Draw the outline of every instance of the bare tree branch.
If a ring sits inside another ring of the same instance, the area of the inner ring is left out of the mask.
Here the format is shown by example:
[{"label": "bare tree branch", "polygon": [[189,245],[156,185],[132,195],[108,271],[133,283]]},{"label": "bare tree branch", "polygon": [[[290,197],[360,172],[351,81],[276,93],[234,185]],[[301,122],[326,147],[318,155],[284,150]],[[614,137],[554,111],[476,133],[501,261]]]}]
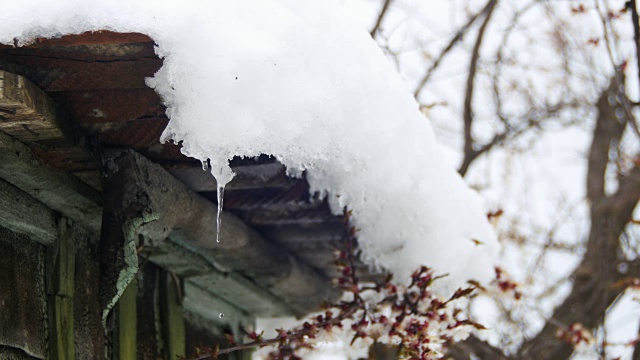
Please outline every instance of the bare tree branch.
[{"label": "bare tree branch", "polygon": [[477,70],[481,46],[485,33],[498,0],[490,0],[485,8],[486,9],[484,21],[479,29],[474,47],[472,52],[466,86],[463,117],[464,123],[464,156],[462,165],[458,171],[464,177],[472,161],[478,156],[474,147],[474,142],[472,134],[473,112],[472,105],[474,91],[475,77]]},{"label": "bare tree branch", "polygon": [[[630,263],[629,272],[624,276],[617,271],[617,265],[625,259],[621,258],[620,238],[640,198],[640,167],[636,166],[628,171],[622,170],[618,176],[618,189],[612,196],[605,192],[605,178],[608,165],[615,161],[616,149],[625,131],[633,130],[640,136],[636,119],[631,110],[638,102],[631,102],[625,94],[623,76],[619,63],[615,63],[611,42],[616,41],[615,33],[609,34],[610,19],[598,8],[604,27],[607,50],[616,74],[609,87],[601,92],[599,99],[595,105],[598,115],[588,156],[588,165],[586,181],[591,220],[590,231],[586,241],[584,258],[569,279],[573,281],[573,290],[547,321],[540,333],[525,341],[518,353],[507,356],[500,349],[473,337],[448,349],[448,355],[456,359],[470,359],[472,354],[482,359],[568,359],[573,351],[573,347],[557,338],[557,332],[574,323],[581,323],[590,330],[602,325],[607,310],[623,292],[625,288],[612,288],[611,284],[629,275],[640,277],[640,259]],[[493,81],[498,118],[504,126],[495,132],[488,142],[476,142],[473,135],[474,114],[473,110],[474,88],[477,72],[484,70],[479,64],[482,41],[498,0],[487,0],[485,6],[462,25],[444,48],[429,65],[414,92],[414,96],[418,98],[443,60],[462,39],[476,22],[483,17],[470,58],[463,111],[464,131],[464,157],[459,172],[464,175],[474,160],[494,147],[534,129],[540,128],[547,119],[570,107],[590,109],[593,104],[590,99],[575,96],[572,100],[565,96],[555,104],[549,99],[545,105],[524,89],[523,93],[530,108],[523,114],[519,111],[516,115],[503,113],[501,102],[508,97],[502,98],[498,83],[500,76],[498,64],[503,62],[502,55],[506,41],[500,47]],[[626,5],[631,9],[636,43],[637,66],[640,72],[640,31],[636,1],[630,0]],[[514,21],[504,33],[504,41],[515,26],[519,17],[540,2],[534,1],[527,6],[514,13]],[[562,52],[566,70],[571,70],[568,52]],[[384,6],[371,36],[379,29],[385,10]],[[638,345],[633,359],[640,359],[640,345]],[[585,11],[576,6],[576,12]]]},{"label": "bare tree branch", "polygon": [[481,11],[473,15],[469,19],[458,31],[451,39],[447,46],[443,50],[434,61],[427,71],[414,92],[414,97],[417,99],[423,90],[424,87],[431,77],[433,73],[438,67],[440,63],[444,58],[463,37],[469,29],[481,15],[486,15],[491,7],[492,9],[496,2],[495,0],[490,0]]},{"label": "bare tree branch", "polygon": [[[604,189],[605,170],[608,163],[610,147],[621,138],[624,127],[617,110],[622,105],[619,97],[621,93],[616,79],[612,79],[611,85],[602,94],[597,103],[598,116],[588,160],[587,195],[591,203],[590,211],[591,223],[585,256],[572,275],[574,283],[572,291],[560,306],[555,309],[552,318],[565,326],[578,322],[591,329],[600,325],[609,306],[621,293],[624,289],[612,289],[610,285],[623,277],[617,270],[620,243],[619,239],[626,225],[629,221],[640,196],[640,182],[635,176],[640,171],[637,167],[626,177],[622,178],[617,192],[612,196],[606,196]],[[572,346],[562,342],[556,338],[558,326],[548,321],[541,332],[524,343],[516,357],[520,359],[538,359],[547,358],[560,359],[569,358],[573,350]],[[632,272],[637,272],[640,265],[637,261],[632,264]]]},{"label": "bare tree branch", "polygon": [[[615,58],[613,51],[613,47],[611,43],[611,38],[610,33],[614,33],[608,29],[612,26],[611,21],[611,17],[605,14],[600,7],[599,2],[595,1],[596,8],[602,24],[607,52],[612,66],[618,74],[618,84],[621,92],[625,92],[622,79],[624,69],[622,65],[624,62]],[[631,103],[627,97],[625,96],[622,104],[623,106],[622,110],[626,113],[626,116],[630,119],[632,128],[640,138],[640,127],[632,113],[631,108]],[[635,0],[630,0],[625,5],[627,10],[633,6],[634,11],[632,11],[632,21],[634,29],[634,33],[636,33],[637,15],[637,9],[635,9]],[[640,49],[638,48],[639,38],[635,36],[636,48],[636,53],[640,55]],[[638,58],[638,65],[640,70],[640,58]],[[639,35],[638,33],[633,36]]]},{"label": "bare tree branch", "polygon": [[480,359],[503,360],[509,360],[510,358],[503,353],[500,349],[496,348],[472,335],[466,340],[457,344],[448,351],[447,355],[451,358],[458,360],[466,360],[471,359],[472,354]]},{"label": "bare tree branch", "polygon": [[390,4],[391,4],[392,0],[385,0],[384,4],[378,17],[376,23],[374,27],[371,31],[370,34],[373,39],[375,39],[378,30],[381,25],[386,14]]},{"label": "bare tree branch", "polygon": [[605,183],[605,175],[606,168],[609,162],[609,151],[612,141],[617,138],[619,139],[625,126],[616,120],[616,108],[612,107],[621,95],[619,91],[618,80],[614,78],[607,89],[603,93],[596,105],[599,115],[594,132],[593,141],[589,153],[588,162],[589,164],[586,182],[587,198],[594,204],[598,203],[605,195],[604,191]]},{"label": "bare tree branch", "polygon": [[571,293],[554,312],[541,331],[535,336],[524,343],[517,354],[507,357],[496,348],[473,337],[451,348],[449,354],[456,359],[469,359],[471,353],[483,359],[565,359],[570,357],[573,351],[573,347],[557,338],[558,331],[574,323],[581,323],[587,328],[591,329],[601,325],[607,309],[625,289],[622,287],[614,288],[610,286],[628,276],[640,277],[640,259],[632,262],[626,275],[620,274],[617,270],[618,263],[625,260],[619,258],[620,250],[620,237],[632,217],[632,213],[640,198],[640,167],[635,167],[625,174],[620,174],[618,190],[610,197],[605,193],[604,186],[606,166],[609,162],[610,149],[617,145],[626,125],[632,120],[620,116],[627,114],[621,110],[624,95],[618,84],[620,80],[614,78],[607,89],[603,91],[597,103],[598,115],[588,159],[587,195],[591,203],[590,209],[591,225],[586,247],[586,253],[581,263],[572,274],[573,286]]},{"label": "bare tree branch", "polygon": [[518,24],[521,17],[534,8],[537,3],[534,1],[517,11],[512,17],[508,26],[503,32],[499,47],[496,53],[496,59],[494,63],[494,70],[492,76],[493,97],[496,109],[496,114],[501,121],[508,127],[509,123],[503,111],[503,104],[501,94],[499,87],[499,83],[502,78],[505,56],[505,52],[511,36],[514,34],[514,30]]}]

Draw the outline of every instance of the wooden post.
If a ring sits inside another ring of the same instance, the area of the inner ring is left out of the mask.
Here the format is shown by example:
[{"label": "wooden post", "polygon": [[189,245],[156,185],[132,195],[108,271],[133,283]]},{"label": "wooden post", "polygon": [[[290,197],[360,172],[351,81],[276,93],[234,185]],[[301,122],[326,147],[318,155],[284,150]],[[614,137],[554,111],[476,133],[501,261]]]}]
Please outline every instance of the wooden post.
[{"label": "wooden post", "polygon": [[50,351],[49,358],[52,360],[75,360],[73,308],[75,265],[75,240],[71,224],[64,218],[60,220],[58,250],[54,262],[54,272],[52,277],[53,283],[53,294],[51,294],[49,299],[50,319]]},{"label": "wooden post", "polygon": [[148,199],[141,193],[136,194],[130,191],[131,187],[135,186],[135,173],[131,170],[136,165],[129,159],[124,159],[121,168],[105,166],[102,178],[103,200],[103,212],[99,250],[100,274],[100,299],[103,321],[105,325],[108,316],[132,281],[136,276],[138,270],[137,239],[136,229],[146,221],[151,212],[148,208]]},{"label": "wooden post", "polygon": [[158,359],[161,354],[162,345],[164,344],[161,338],[161,332],[159,296],[159,280],[160,268],[151,262],[146,262],[144,266],[140,268],[137,278],[138,284],[137,299],[137,355],[138,359]]},{"label": "wooden post", "polygon": [[171,273],[165,270],[161,270],[160,287],[160,307],[162,323],[162,330],[164,339],[167,349],[168,359],[175,359],[180,356],[184,356],[186,351],[184,314],[182,304],[183,296],[183,292],[180,280],[176,277],[174,278]]},{"label": "wooden post", "polygon": [[136,304],[137,290],[137,280],[135,277],[129,284],[119,299],[117,305],[117,323],[115,345],[114,353],[118,355],[117,360],[136,360],[137,352],[137,308]]}]

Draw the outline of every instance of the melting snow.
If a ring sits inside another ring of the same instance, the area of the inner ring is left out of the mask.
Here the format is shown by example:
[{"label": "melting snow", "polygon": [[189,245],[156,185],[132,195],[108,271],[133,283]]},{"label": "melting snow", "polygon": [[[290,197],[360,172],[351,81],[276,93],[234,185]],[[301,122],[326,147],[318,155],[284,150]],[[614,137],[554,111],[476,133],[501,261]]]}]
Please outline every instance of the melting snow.
[{"label": "melting snow", "polygon": [[182,141],[184,153],[205,162],[210,159],[212,173],[222,188],[233,176],[227,160],[235,156],[275,155],[295,175],[307,169],[311,190],[328,194],[332,210],[339,214],[346,205],[353,211],[353,220],[367,260],[396,272],[401,279],[423,263],[450,275],[447,285],[458,286],[468,278],[490,279],[497,245],[478,194],[468,188],[449,163],[444,160],[429,123],[420,112],[409,91],[370,36],[344,16],[339,2],[282,0],[184,1],[61,1],[26,0],[5,3],[0,14],[0,42],[25,44],[36,37],[51,37],[96,30],[143,33],[152,37],[158,45],[156,51],[164,60],[164,66],[146,83],[160,94],[168,107],[167,113],[171,120],[162,137],[164,141]]}]

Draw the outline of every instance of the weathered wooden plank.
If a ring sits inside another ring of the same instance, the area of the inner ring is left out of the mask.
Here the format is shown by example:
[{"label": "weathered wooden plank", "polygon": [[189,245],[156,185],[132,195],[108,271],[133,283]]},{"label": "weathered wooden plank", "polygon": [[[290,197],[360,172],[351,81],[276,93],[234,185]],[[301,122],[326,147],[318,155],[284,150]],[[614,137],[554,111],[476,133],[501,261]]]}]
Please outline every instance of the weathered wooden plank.
[{"label": "weathered wooden plank", "polygon": [[[234,166],[233,170],[236,174],[233,179],[226,186],[226,190],[237,190],[256,189],[268,187],[282,188],[291,186],[295,179],[287,177],[285,167],[276,161],[271,163]],[[217,190],[217,185],[215,179],[210,172],[202,170],[200,167],[189,167],[182,165],[167,165],[165,168],[173,175],[187,185],[188,187],[197,192],[212,192]]]},{"label": "weathered wooden plank", "polygon": [[[0,253],[2,257],[0,264],[0,359],[27,359],[27,354],[38,359],[44,359],[47,354],[47,318],[47,295],[45,289],[45,247],[22,234],[17,234],[7,229],[0,227]],[[23,352],[24,357],[4,356],[11,353],[12,348],[17,353]],[[10,349],[4,352],[3,347]]]},{"label": "weathered wooden plank", "polygon": [[[284,205],[268,207],[258,207],[247,210],[238,210],[237,212],[242,219],[253,227],[260,226],[267,226],[272,225],[277,227],[295,225],[310,226],[328,224],[338,224],[341,229],[338,229],[341,234],[346,232],[346,227],[342,216],[336,216],[331,213],[328,203],[313,200],[308,203],[295,202]],[[308,232],[307,237],[313,242],[315,228],[304,229]]]},{"label": "weathered wooden plank", "polygon": [[137,285],[137,280],[133,279],[124,291],[117,304],[117,324],[115,344],[115,348],[114,352],[118,356],[117,360],[136,360],[137,348],[137,332],[136,328],[137,324],[137,307],[136,303]]},{"label": "weathered wooden plank", "polygon": [[0,225],[17,233],[26,235],[32,239],[46,245],[51,245],[56,241],[58,232],[55,213],[28,194],[10,184],[0,180]]},{"label": "weathered wooden plank", "polygon": [[[52,276],[53,282],[53,293],[49,298],[49,305],[51,317],[49,322],[50,336],[50,349],[49,358],[52,360],[70,360],[75,359],[74,330],[74,315],[73,311],[74,295],[75,263],[75,237],[72,226],[66,219],[61,219],[60,223],[59,238],[56,249]],[[55,248],[51,248],[47,251],[53,251]]]},{"label": "weathered wooden plank", "polygon": [[[100,31],[95,31],[85,32],[81,34],[73,34],[51,39],[43,38],[37,38],[34,42],[24,47],[31,48],[37,48],[55,46],[76,46],[85,45],[108,44],[122,44],[133,43],[152,42],[153,40],[146,35],[138,33],[121,33],[104,30]],[[0,48],[14,49],[13,45],[0,45]]]},{"label": "weathered wooden plank", "polygon": [[101,198],[97,191],[66,172],[50,169],[39,160],[28,147],[0,131],[0,177],[33,197],[52,209],[94,231],[99,231],[102,211],[100,206]]},{"label": "weathered wooden plank", "polygon": [[160,352],[163,344],[163,340],[160,335],[161,331],[159,297],[159,288],[158,290],[160,268],[151,262],[147,262],[140,270],[137,275],[138,286],[137,295],[137,311],[136,309],[137,323],[136,327],[137,333],[137,356],[139,360],[156,359],[162,355]]},{"label": "weathered wooden plank", "polygon": [[63,217],[59,222],[59,238],[57,256],[54,269],[53,284],[56,294],[65,297],[73,298],[74,294],[75,262],[75,236],[72,223]]},{"label": "weathered wooden plank", "polygon": [[[107,199],[127,199],[119,210],[115,205],[109,207],[116,211],[121,223],[138,224],[135,229],[128,229],[123,233],[141,233],[157,242],[169,238],[177,244],[205,257],[221,270],[227,272],[235,272],[252,280],[289,304],[295,314],[301,315],[315,308],[324,301],[330,300],[338,295],[337,290],[332,287],[328,279],[307,265],[299,262],[285,249],[274,246],[232,214],[222,212],[221,243],[216,243],[216,206],[190,190],[182,183],[171,176],[165,169],[130,150],[115,150],[105,154],[106,181],[116,183],[117,194],[110,194],[103,185],[105,197],[105,220],[107,215]],[[123,214],[134,214],[127,220]],[[103,231],[108,223],[103,221]]]},{"label": "weathered wooden plank", "polygon": [[270,317],[289,316],[293,313],[290,308],[290,304],[285,303],[282,299],[275,296],[271,293],[261,288],[255,288],[251,286],[251,280],[248,279],[235,273],[227,273],[212,272],[202,275],[190,277],[188,282],[206,289],[215,289],[215,294],[222,299],[233,303],[236,307],[259,316]]},{"label": "weathered wooden plank", "polygon": [[43,91],[39,89],[31,82],[19,75],[0,70],[0,131],[10,135],[23,142],[36,141],[56,140],[65,139],[71,131],[56,113],[56,108],[53,102]]},{"label": "weathered wooden plank", "polygon": [[27,77],[36,78],[39,86],[47,92],[56,91],[90,90],[99,89],[116,89],[147,88],[144,78],[153,76],[162,65],[162,60],[156,57],[149,58],[145,57],[121,61],[110,61],[102,62],[80,61],[70,58],[66,59],[61,57],[56,58],[35,56],[28,56],[22,53],[11,53],[11,51],[5,51],[0,58],[0,66],[13,72],[24,72]]},{"label": "weathered wooden plank", "polygon": [[226,273],[219,270],[205,257],[169,241],[155,242],[145,245],[142,256],[149,256],[151,261],[166,269],[170,269],[174,273],[192,283],[206,289],[215,289],[216,296],[233,304],[242,310],[253,313],[257,316],[272,317],[291,315],[291,310],[286,302],[260,287],[254,282],[236,273]]},{"label": "weathered wooden plank", "polygon": [[169,271],[162,270],[160,276],[160,306],[162,326],[164,341],[167,351],[168,359],[175,359],[181,356],[185,356],[185,327],[182,301],[183,303],[182,285],[179,281],[177,283]]},{"label": "weathered wooden plank", "polygon": [[118,123],[122,123],[145,117],[165,117],[165,109],[157,93],[152,88],[139,88],[137,89],[114,89],[69,91],[52,93],[53,98],[70,113],[74,115],[73,119],[86,126],[92,124],[110,123],[113,127]]},{"label": "weathered wooden plank", "polygon": [[68,360],[75,359],[75,352],[73,338],[73,299],[55,295],[51,297],[50,304],[53,309],[53,316],[50,322],[50,349],[49,358],[52,360]]},{"label": "weathered wooden plank", "polygon": [[74,225],[74,233],[76,241],[76,263],[74,301],[74,335],[76,359],[103,359],[106,345],[104,329],[101,317],[99,302],[99,268],[97,252],[97,244],[99,237],[94,233],[88,231],[78,225]]},{"label": "weathered wooden plank", "polygon": [[228,326],[236,336],[237,341],[242,341],[243,329],[255,328],[255,318],[232,304],[217,297],[215,293],[215,289],[206,289],[189,282],[185,282],[185,288],[184,309],[205,319],[209,320],[219,328],[223,329]]}]

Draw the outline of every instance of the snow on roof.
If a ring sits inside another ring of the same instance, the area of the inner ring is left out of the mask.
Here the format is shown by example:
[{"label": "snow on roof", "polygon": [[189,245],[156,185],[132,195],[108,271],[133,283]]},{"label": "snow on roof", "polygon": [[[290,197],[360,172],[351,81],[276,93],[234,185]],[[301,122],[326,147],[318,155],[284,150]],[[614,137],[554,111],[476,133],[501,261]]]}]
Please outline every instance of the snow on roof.
[{"label": "snow on roof", "polygon": [[460,286],[469,278],[485,281],[491,278],[498,246],[479,196],[467,186],[441,152],[429,123],[421,113],[410,92],[370,36],[342,14],[340,6],[322,1],[266,0],[200,1],[79,1],[26,0],[4,4],[0,19],[0,42],[7,44],[25,44],[37,37],[52,37],[98,30],[145,33],[157,42],[157,54],[164,58],[164,66],[146,83],[162,95],[170,121],[162,139],[182,142],[184,153],[205,162],[210,159],[213,174],[221,185],[233,177],[227,161],[234,156],[274,155],[295,175],[306,169],[311,190],[326,194],[333,211],[339,214],[346,205],[351,210],[365,260],[388,269],[401,280],[422,264],[448,274],[447,287]]}]

